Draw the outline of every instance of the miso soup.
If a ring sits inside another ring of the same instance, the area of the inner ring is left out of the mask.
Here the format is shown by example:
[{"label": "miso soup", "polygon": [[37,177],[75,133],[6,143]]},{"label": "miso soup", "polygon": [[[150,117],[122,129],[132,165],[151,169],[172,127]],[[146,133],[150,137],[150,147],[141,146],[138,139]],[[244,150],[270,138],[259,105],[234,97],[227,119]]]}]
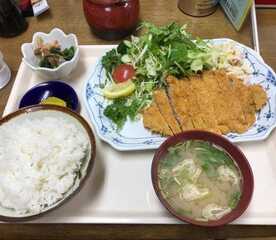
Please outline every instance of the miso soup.
[{"label": "miso soup", "polygon": [[206,221],[217,220],[229,213],[237,206],[241,196],[241,192],[242,180],[240,171],[236,164],[224,150],[208,142],[200,140],[189,140],[169,148],[167,154],[160,162],[158,169],[158,182],[162,195],[178,214],[199,221]]}]

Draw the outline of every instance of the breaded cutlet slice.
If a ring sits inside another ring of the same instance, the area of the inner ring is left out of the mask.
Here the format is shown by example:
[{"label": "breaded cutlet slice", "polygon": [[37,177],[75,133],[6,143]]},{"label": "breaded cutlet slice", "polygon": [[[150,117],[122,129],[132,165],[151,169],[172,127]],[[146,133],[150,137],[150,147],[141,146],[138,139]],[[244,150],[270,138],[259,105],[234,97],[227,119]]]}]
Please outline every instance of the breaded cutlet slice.
[{"label": "breaded cutlet slice", "polygon": [[212,94],[212,91],[208,88],[208,84],[204,79],[202,75],[194,75],[190,77],[189,77],[191,81],[191,94],[197,98],[193,101],[196,101],[196,104],[193,106],[197,108],[197,112],[198,113],[193,116],[194,121],[193,121],[196,128],[198,129],[209,130],[213,132],[220,133],[221,133],[220,129],[217,126],[217,121],[215,115],[213,103],[214,102],[214,98]]},{"label": "breaded cutlet slice", "polygon": [[222,124],[224,127],[227,126],[227,132],[241,132],[246,130],[247,126],[247,122],[245,114],[244,114],[242,105],[235,88],[236,82],[232,79],[223,71],[215,71],[215,79],[217,82],[219,88],[218,89],[219,101],[224,103],[219,106],[223,106],[221,110],[220,108],[221,118],[219,119],[223,119]]},{"label": "breaded cutlet slice", "polygon": [[168,92],[169,98],[171,102],[171,105],[178,121],[183,131],[186,130],[194,129],[194,127],[191,116],[189,115],[189,111],[191,104],[189,101],[188,93],[190,85],[189,84],[189,80],[187,79],[180,81],[176,78],[172,76],[168,76],[166,80],[168,84]]},{"label": "breaded cutlet slice", "polygon": [[208,91],[208,105],[210,110],[210,114],[211,116],[213,112],[213,115],[210,120],[214,120],[215,126],[215,131],[222,134],[226,133],[230,131],[228,125],[227,127],[226,121],[228,117],[226,111],[225,113],[225,109],[227,106],[224,99],[224,95],[219,85],[217,80],[217,76],[215,71],[206,71],[202,73],[202,78],[205,84],[205,86]]},{"label": "breaded cutlet slice", "polygon": [[172,109],[167,95],[165,90],[156,90],[155,92],[154,90],[153,98],[155,102],[158,107],[160,112],[167,123],[167,124],[173,133],[173,134],[177,134],[181,132],[182,131],[175,117]]},{"label": "breaded cutlet slice", "polygon": [[229,110],[231,116],[228,121],[228,125],[231,132],[243,133],[247,131],[252,125],[256,121],[255,116],[255,107],[252,106],[253,102],[252,95],[250,92],[250,87],[246,85],[243,81],[235,76],[227,75],[227,77],[230,82],[231,90],[230,92],[231,96],[227,96],[229,105],[230,105]]},{"label": "breaded cutlet slice", "polygon": [[[237,98],[240,103],[242,108],[241,113],[244,117],[243,121],[240,121],[240,124],[244,125],[241,128],[241,125],[237,131],[238,132],[244,132],[250,128],[254,123],[256,120],[255,114],[256,112],[256,108],[255,103],[252,92],[251,91],[251,87],[246,85],[243,81],[233,76],[228,76],[232,79],[233,83],[234,91],[236,95],[236,100]],[[238,122],[237,125],[239,124]]]},{"label": "breaded cutlet slice", "polygon": [[154,132],[159,133],[162,135],[168,136],[172,136],[173,134],[173,133],[169,127],[163,116],[161,114],[156,104],[154,103],[153,103],[143,111],[143,122],[144,126]]},{"label": "breaded cutlet slice", "polygon": [[254,101],[256,110],[258,111],[259,110],[266,104],[267,100],[267,95],[263,88],[259,85],[253,84],[255,85],[251,85],[250,88],[251,92],[253,96]]},{"label": "breaded cutlet slice", "polygon": [[247,86],[244,84],[241,85],[243,86],[239,86],[239,95],[242,103],[243,109],[244,115],[245,113],[246,123],[247,129],[253,125],[256,120],[256,116],[255,113],[261,109],[266,103],[267,99],[267,95],[263,88],[259,85],[253,85]]}]

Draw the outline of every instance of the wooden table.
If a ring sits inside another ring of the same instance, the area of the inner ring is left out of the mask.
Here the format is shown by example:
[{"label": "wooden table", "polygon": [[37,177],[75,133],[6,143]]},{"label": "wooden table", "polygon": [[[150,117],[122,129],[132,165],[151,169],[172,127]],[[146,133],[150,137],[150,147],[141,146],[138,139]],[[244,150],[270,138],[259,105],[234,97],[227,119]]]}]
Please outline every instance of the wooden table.
[{"label": "wooden table", "polygon": [[[19,239],[23,240],[40,239],[62,239],[66,240],[73,239],[79,239],[83,240],[90,239],[171,239],[215,239],[249,237],[255,237],[276,236],[276,227],[270,226],[233,226],[231,225],[215,229],[200,228],[189,225],[98,225],[46,224],[42,225],[24,224],[0,224],[0,239]],[[7,39],[0,38],[0,48],[4,55],[6,60],[12,71],[12,80],[4,89],[0,91],[0,114],[2,114],[16,75],[21,59],[21,53],[20,48],[22,43],[31,41],[33,33],[40,31],[48,32],[54,27],[58,27],[62,29],[66,32],[72,32],[77,35],[80,44],[110,44],[115,42],[106,42],[95,37],[91,32],[83,16],[82,5],[81,1],[73,0],[49,0],[51,11],[37,18],[32,18],[28,19],[29,27],[27,31],[18,37]],[[174,21],[182,24],[187,22],[189,31],[198,36],[205,38],[214,38],[225,37],[234,39],[252,47],[251,30],[251,26],[249,18],[240,32],[236,32],[228,21],[224,16],[223,12],[219,8],[213,15],[203,18],[196,18],[185,15],[176,8],[177,0],[141,0],[141,19],[152,22],[156,24],[164,24]],[[257,14],[259,25],[261,48],[261,52],[265,60],[274,68],[276,68],[276,23],[274,20],[276,17],[276,10],[258,10]]]}]

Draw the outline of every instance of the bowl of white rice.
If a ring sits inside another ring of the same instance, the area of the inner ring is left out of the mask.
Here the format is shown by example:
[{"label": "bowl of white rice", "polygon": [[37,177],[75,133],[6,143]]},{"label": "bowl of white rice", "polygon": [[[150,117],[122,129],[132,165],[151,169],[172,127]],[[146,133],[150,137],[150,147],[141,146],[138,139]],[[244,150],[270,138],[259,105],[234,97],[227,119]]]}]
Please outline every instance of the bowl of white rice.
[{"label": "bowl of white rice", "polygon": [[95,148],[96,148],[94,135],[88,123],[78,114],[66,108],[52,105],[37,105],[21,109],[4,117],[0,121],[0,220],[7,221],[13,221],[28,220],[42,215],[60,206],[80,190],[92,169],[93,164],[95,160]]}]

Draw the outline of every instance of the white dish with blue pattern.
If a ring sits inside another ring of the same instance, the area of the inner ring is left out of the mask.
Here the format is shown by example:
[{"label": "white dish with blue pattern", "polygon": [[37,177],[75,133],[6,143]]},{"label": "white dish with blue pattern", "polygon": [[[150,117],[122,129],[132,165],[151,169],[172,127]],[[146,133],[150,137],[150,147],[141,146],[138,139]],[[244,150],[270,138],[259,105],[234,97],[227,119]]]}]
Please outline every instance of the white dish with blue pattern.
[{"label": "white dish with blue pattern", "polygon": [[[104,82],[105,78],[105,73],[100,60],[94,65],[85,85],[83,94],[85,104],[92,122],[99,137],[116,149],[122,151],[157,149],[165,139],[165,138],[157,134],[152,133],[148,130],[144,128],[142,119],[134,122],[130,121],[127,121],[123,128],[119,131],[116,130],[116,126],[103,113],[105,108],[110,102],[102,96],[102,91],[100,87]],[[250,84],[259,84],[266,90],[268,97],[267,103],[257,115],[255,124],[246,132],[242,134],[230,133],[225,136],[233,142],[238,142],[259,141],[267,138],[276,125],[276,76],[274,71],[269,66],[265,64],[262,58],[253,50],[245,46],[234,41],[237,46],[244,52],[246,60],[247,60],[253,70],[249,80]],[[234,40],[226,39],[215,39],[211,40],[214,44],[219,44],[226,43]]]}]

